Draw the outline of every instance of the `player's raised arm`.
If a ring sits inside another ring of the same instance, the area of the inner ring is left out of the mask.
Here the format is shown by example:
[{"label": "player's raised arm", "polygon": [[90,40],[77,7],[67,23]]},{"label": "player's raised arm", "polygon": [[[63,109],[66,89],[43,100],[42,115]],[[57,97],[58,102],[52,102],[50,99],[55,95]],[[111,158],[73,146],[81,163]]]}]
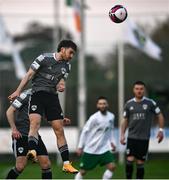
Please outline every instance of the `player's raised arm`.
[{"label": "player's raised arm", "polygon": [[29,81],[30,81],[36,72],[31,68],[30,68],[24,77],[21,81],[18,87],[15,92],[12,93],[8,98],[8,99],[12,101],[13,100],[20,95],[20,94]]}]

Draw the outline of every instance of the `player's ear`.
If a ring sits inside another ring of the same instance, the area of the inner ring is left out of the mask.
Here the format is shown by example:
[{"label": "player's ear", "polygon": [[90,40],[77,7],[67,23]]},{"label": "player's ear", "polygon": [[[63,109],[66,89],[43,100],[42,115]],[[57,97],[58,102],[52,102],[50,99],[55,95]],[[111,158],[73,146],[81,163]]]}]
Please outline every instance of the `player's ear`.
[{"label": "player's ear", "polygon": [[61,48],[60,52],[63,53],[65,52],[66,48],[65,47],[61,47]]}]

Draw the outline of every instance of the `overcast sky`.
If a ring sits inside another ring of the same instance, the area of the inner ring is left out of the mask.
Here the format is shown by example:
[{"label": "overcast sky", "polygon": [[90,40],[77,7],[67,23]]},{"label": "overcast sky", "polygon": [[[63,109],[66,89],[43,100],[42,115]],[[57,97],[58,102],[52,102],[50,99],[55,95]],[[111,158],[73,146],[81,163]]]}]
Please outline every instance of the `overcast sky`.
[{"label": "overcast sky", "polygon": [[[108,16],[108,12],[111,7],[117,4],[121,4],[125,6],[128,10],[129,18],[133,19],[136,22],[141,24],[145,28],[148,33],[156,26],[157,22],[165,20],[168,15],[169,17],[169,0],[119,0],[86,0],[86,3],[89,8],[86,11],[86,26],[85,24],[87,49],[88,53],[93,51],[103,53],[103,51],[111,48],[113,43],[117,40],[120,34],[119,32],[124,30],[124,23],[120,24],[115,24],[111,22]],[[59,0],[59,7],[54,7],[54,0],[0,0],[0,12],[4,19],[9,32],[12,34],[18,33],[22,33],[30,22],[35,21],[41,22],[45,25],[54,25],[54,11],[59,12],[60,16],[59,23],[66,28],[69,28],[70,31],[75,34],[74,22],[72,17],[72,8],[65,6],[65,0]]]}]

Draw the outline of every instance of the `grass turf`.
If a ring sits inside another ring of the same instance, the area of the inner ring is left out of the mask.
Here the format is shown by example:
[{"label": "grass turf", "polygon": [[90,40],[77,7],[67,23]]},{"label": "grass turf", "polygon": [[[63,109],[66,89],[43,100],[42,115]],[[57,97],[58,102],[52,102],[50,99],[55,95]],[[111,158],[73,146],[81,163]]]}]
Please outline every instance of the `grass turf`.
[{"label": "grass turf", "polygon": [[[168,172],[169,162],[167,158],[165,159],[153,159],[146,162],[145,167],[145,178],[148,179],[169,179],[169,170]],[[40,168],[38,164],[34,164],[28,163],[28,164],[24,171],[19,177],[19,179],[40,179],[41,177],[41,172]],[[62,172],[62,166],[57,166],[55,162],[53,160],[52,162],[52,166],[53,178],[56,179],[73,179],[75,175]],[[98,166],[93,170],[87,173],[87,174],[84,179],[101,179],[102,177],[102,175],[105,169],[104,167],[100,167]],[[14,162],[12,161],[10,162],[3,162],[5,163],[0,162],[0,179],[4,179],[7,173],[12,166],[13,168]],[[124,165],[121,165],[117,164],[117,167],[113,177],[113,179],[121,179],[125,178],[124,171]],[[78,168],[79,161],[75,161],[74,160],[73,165]]]}]

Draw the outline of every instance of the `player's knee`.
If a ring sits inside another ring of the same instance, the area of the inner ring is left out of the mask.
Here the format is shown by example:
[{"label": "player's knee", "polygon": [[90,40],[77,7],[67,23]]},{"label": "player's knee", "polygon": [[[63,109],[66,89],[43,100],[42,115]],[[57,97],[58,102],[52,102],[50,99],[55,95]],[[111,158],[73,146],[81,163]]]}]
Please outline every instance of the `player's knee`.
[{"label": "player's knee", "polygon": [[33,128],[38,129],[40,126],[40,122],[36,121],[30,121],[30,127]]},{"label": "player's knee", "polygon": [[30,128],[34,129],[32,128],[36,129],[39,129],[41,121],[41,116],[39,115],[33,115],[31,113],[29,117],[30,121]]},{"label": "player's knee", "polygon": [[57,138],[60,138],[64,137],[64,131],[62,127],[59,128],[55,130],[55,131]]},{"label": "player's knee", "polygon": [[117,166],[113,163],[114,164],[110,164],[107,166],[107,170],[108,169],[113,172],[115,171],[116,167]]},{"label": "player's knee", "polygon": [[44,160],[46,161],[40,162],[41,169],[50,169],[51,167],[51,163],[49,159]]},{"label": "player's knee", "polygon": [[22,163],[17,163],[16,166],[16,168],[18,172],[22,172],[24,169],[26,164]]}]

